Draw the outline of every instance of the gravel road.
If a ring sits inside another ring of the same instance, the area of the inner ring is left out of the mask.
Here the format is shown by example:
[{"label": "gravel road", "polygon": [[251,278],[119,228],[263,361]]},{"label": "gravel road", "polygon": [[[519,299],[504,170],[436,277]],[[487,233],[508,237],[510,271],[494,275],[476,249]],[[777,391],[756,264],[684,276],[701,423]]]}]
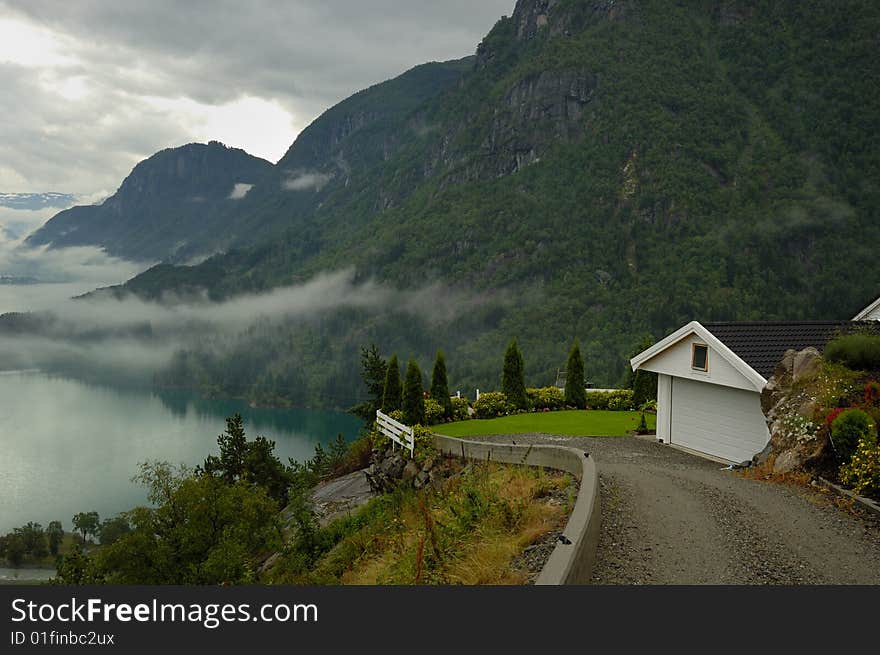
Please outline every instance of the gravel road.
[{"label": "gravel road", "polygon": [[486,440],[569,445],[590,452],[599,468],[602,509],[602,527],[593,581],[597,584],[811,584],[880,584],[880,521],[873,515],[856,516],[836,506],[834,496],[810,488],[749,480],[717,464],[644,438],[582,438],[532,434],[482,437]]}]

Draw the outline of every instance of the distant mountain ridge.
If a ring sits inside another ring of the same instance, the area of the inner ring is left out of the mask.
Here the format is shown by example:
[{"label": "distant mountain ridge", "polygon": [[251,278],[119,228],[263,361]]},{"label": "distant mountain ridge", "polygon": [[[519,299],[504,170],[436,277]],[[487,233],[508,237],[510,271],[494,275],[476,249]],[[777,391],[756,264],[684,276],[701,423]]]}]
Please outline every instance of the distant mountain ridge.
[{"label": "distant mountain ridge", "polygon": [[60,208],[67,207],[76,202],[77,196],[73,194],[54,192],[32,193],[8,193],[0,192],[0,206],[18,210],[35,210],[47,208]]}]

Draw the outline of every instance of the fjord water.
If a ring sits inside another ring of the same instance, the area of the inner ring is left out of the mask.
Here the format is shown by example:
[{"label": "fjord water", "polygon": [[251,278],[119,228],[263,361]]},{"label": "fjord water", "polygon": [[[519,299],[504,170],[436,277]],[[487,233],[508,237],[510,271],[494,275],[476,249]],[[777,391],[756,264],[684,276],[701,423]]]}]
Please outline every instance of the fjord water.
[{"label": "fjord water", "polygon": [[174,390],[160,392],[103,387],[37,372],[1,372],[0,377],[0,535],[31,520],[46,526],[50,520],[60,520],[67,531],[71,529],[71,518],[76,512],[96,510],[103,519],[147,501],[144,489],[130,481],[140,461],[159,460],[192,465],[201,463],[208,454],[217,452],[216,437],[225,429],[225,418],[238,411],[243,416],[248,439],[260,435],[276,441],[276,453],[286,464],[288,456],[301,461],[312,456],[317,443],[328,444],[340,432],[349,440],[356,436],[361,423],[356,417],[341,412],[298,409],[255,409],[240,401],[202,399],[190,392]]}]

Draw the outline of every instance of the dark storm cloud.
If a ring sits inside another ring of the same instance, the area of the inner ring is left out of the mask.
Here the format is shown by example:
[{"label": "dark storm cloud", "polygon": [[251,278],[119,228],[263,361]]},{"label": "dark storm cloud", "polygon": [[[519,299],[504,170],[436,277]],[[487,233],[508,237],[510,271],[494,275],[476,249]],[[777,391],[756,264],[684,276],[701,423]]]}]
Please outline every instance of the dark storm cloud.
[{"label": "dark storm cloud", "polygon": [[[319,0],[238,2],[210,0],[132,2],[85,0],[64,3],[53,0],[0,0],[0,17],[24,22],[59,36],[59,50],[68,60],[47,70],[10,63],[0,66],[0,83],[4,89],[0,109],[12,116],[0,126],[0,183],[20,177],[29,185],[88,193],[116,187],[135,161],[161,148],[194,140],[194,117],[179,120],[173,104],[185,100],[216,107],[249,97],[272,101],[292,116],[295,129],[301,129],[322,111],[352,93],[426,61],[451,59],[472,54],[478,42],[502,14],[511,14],[515,0],[445,1],[427,0]],[[52,85],[79,77],[87,93],[59,98]]]}]

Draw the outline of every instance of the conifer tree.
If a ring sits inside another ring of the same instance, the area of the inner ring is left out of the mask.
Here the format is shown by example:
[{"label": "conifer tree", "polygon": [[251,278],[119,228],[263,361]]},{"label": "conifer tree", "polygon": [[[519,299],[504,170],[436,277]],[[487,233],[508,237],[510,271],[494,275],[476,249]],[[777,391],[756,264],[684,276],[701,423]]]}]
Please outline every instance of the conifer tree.
[{"label": "conifer tree", "polygon": [[404,423],[411,426],[416,425],[423,425],[425,422],[425,406],[421,372],[416,362],[410,358],[407,368],[404,385],[403,396],[403,405]]},{"label": "conifer tree", "polygon": [[382,410],[385,414],[402,409],[402,394],[400,373],[398,361],[396,353],[388,360],[382,403]]},{"label": "conifer tree", "polygon": [[451,419],[452,413],[452,404],[449,391],[446,365],[444,353],[441,349],[437,353],[432,373],[432,378],[430,390],[431,398],[441,404],[444,409],[444,416]]},{"label": "conifer tree", "polygon": [[584,372],[584,364],[581,355],[577,339],[575,339],[571,348],[566,367],[565,392],[565,404],[581,409],[586,406],[586,398]]},{"label": "conifer tree", "polygon": [[505,353],[502,374],[501,390],[509,403],[518,409],[526,409],[527,401],[524,378],[524,364],[523,357],[518,347],[516,338],[513,338]]}]

